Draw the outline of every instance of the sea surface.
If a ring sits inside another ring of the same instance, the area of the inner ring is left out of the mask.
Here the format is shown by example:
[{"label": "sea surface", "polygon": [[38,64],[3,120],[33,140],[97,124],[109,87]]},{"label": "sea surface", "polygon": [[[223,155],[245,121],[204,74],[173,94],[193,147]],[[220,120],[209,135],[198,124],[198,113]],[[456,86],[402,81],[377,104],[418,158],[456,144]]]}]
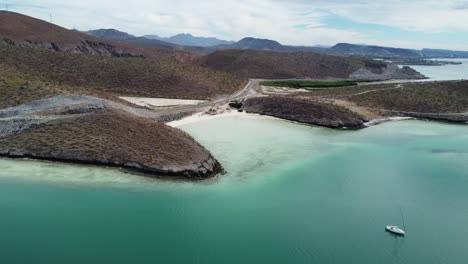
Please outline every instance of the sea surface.
[{"label": "sea surface", "polygon": [[[151,180],[110,169],[29,161],[0,160],[0,263],[274,263],[419,263],[430,264],[434,263],[466,264],[468,259],[468,126],[418,121],[402,121],[386,123],[358,131],[341,131],[301,125],[275,119],[252,116],[237,116],[210,120],[186,125],[182,128],[206,146],[225,167],[226,174],[205,182],[186,182]],[[402,214],[407,237],[396,237],[383,230],[389,224],[403,226]]]},{"label": "sea surface", "polygon": [[428,77],[432,80],[442,81],[443,80],[462,80],[460,79],[468,80],[468,59],[439,59],[445,61],[449,61],[462,62],[462,65],[455,65],[433,66],[409,66],[418,71]]}]

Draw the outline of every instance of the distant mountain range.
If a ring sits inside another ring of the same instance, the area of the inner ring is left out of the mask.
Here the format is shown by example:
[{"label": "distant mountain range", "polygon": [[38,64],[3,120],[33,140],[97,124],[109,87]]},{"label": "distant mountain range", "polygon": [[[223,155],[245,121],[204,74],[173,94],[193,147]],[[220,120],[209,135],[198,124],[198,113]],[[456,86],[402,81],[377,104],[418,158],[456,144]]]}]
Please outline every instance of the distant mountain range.
[{"label": "distant mountain range", "polygon": [[373,57],[383,57],[387,58],[398,57],[404,57],[408,58],[417,57],[421,57],[421,53],[416,50],[397,48],[386,47],[376,46],[360,45],[344,43],[340,43],[328,49],[333,53],[352,55],[368,56]]},{"label": "distant mountain range", "polygon": [[278,51],[283,52],[294,51],[289,47],[283,45],[276,41],[272,40],[264,39],[260,39],[248,37],[237,42],[229,44],[221,45],[214,47],[216,49],[227,49],[250,50],[257,50],[274,51]]},{"label": "distant mountain range", "polygon": [[219,39],[212,37],[197,37],[190,34],[184,33],[185,34],[180,34],[170,37],[164,38],[166,37],[161,37],[157,35],[148,35],[142,36],[149,39],[155,39],[175,44],[183,46],[209,47],[213,46],[222,45],[227,45],[235,43],[234,41],[228,41]]},{"label": "distant mountain range", "polygon": [[83,33],[97,37],[102,38],[116,40],[123,40],[131,38],[135,38],[135,36],[127,33],[125,32],[119,31],[115,29],[98,29],[96,30],[92,30],[84,32]]},{"label": "distant mountain range", "polygon": [[215,50],[235,49],[240,50],[256,50],[265,51],[288,52],[318,52],[320,53],[327,49],[326,47],[322,46],[293,46],[283,45],[276,41],[267,39],[260,39],[251,37],[247,37],[233,44],[225,45],[221,45],[210,47]]},{"label": "distant mountain range", "polygon": [[170,49],[177,49],[182,48],[177,45],[172,43],[171,43],[155,39],[150,39],[143,37],[137,37],[133,35],[114,29],[96,29],[98,30],[93,30],[82,32],[88,35],[100,38],[117,41],[143,47],[154,47]]},{"label": "distant mountain range", "polygon": [[374,58],[415,58],[419,59],[434,58],[468,58],[468,52],[464,51],[441,50],[431,49],[425,49],[419,50],[387,47],[367,45],[357,44],[340,43],[332,47],[322,46],[293,46],[283,45],[276,41],[265,39],[252,38],[248,37],[241,40],[233,44],[227,45],[219,45],[211,48],[215,50],[231,49],[250,50],[257,50],[283,52],[313,52],[338,55],[347,55],[364,56]]},{"label": "distant mountain range", "polygon": [[426,57],[443,58],[468,58],[468,52],[466,51],[458,51],[439,49],[423,49],[421,50],[422,54]]},{"label": "distant mountain range", "polygon": [[196,37],[189,34],[180,34],[167,38],[160,37],[156,35],[147,35],[139,37],[113,29],[100,29],[82,32],[92,36],[112,40],[143,47],[156,47],[160,48],[184,50],[205,54],[219,50],[253,50],[283,52],[311,52],[338,55],[345,55],[362,56],[374,58],[396,59],[403,58],[417,59],[436,58],[468,58],[468,51],[441,50],[437,49],[424,49],[420,50],[388,47],[359,44],[339,43],[332,47],[324,46],[295,46],[285,45],[273,40],[248,37],[244,38],[237,42],[222,40],[216,38]]},{"label": "distant mountain range", "polygon": [[332,53],[351,55],[356,55],[372,57],[385,58],[452,58],[468,58],[468,52],[464,51],[443,50],[431,49],[425,49],[419,50],[387,47],[367,45],[362,45],[343,43],[341,43],[334,46],[329,49]]}]

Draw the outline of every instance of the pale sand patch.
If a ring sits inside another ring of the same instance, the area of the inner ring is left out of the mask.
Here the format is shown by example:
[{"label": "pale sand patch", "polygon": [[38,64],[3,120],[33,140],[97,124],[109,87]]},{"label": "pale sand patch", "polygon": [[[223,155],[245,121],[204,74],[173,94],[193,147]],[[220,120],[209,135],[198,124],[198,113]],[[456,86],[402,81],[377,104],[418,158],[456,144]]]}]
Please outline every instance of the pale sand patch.
[{"label": "pale sand patch", "polygon": [[373,119],[368,122],[367,121],[364,125],[367,127],[379,125],[383,123],[395,121],[413,120],[415,118],[409,117],[389,117],[387,118],[383,118]]},{"label": "pale sand patch", "polygon": [[184,105],[196,105],[207,101],[199,100],[189,100],[177,99],[155,98],[131,97],[118,97],[121,99],[125,100],[129,102],[137,105],[146,107],[147,106],[152,107],[150,106],[159,107],[175,106]]},{"label": "pale sand patch", "polygon": [[168,125],[172,127],[180,127],[185,125],[194,123],[202,121],[210,120],[227,117],[241,116],[242,117],[258,117],[261,115],[253,114],[249,114],[244,112],[240,112],[233,110],[232,111],[228,111],[218,114],[213,115],[204,113],[198,113],[179,120],[174,121],[166,123],[166,125]]},{"label": "pale sand patch", "polygon": [[290,94],[306,92],[310,92],[309,90],[305,89],[300,89],[285,87],[275,87],[265,86],[261,86],[261,91],[265,94],[282,95],[286,95]]}]

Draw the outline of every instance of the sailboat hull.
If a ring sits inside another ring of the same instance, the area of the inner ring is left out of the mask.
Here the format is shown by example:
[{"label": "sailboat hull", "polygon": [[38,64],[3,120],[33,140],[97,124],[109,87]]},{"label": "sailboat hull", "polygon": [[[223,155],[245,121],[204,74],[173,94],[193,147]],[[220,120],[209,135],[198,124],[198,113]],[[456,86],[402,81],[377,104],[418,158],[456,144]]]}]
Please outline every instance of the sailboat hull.
[{"label": "sailboat hull", "polygon": [[405,231],[396,226],[387,226],[385,230],[388,232],[398,236],[405,236]]}]

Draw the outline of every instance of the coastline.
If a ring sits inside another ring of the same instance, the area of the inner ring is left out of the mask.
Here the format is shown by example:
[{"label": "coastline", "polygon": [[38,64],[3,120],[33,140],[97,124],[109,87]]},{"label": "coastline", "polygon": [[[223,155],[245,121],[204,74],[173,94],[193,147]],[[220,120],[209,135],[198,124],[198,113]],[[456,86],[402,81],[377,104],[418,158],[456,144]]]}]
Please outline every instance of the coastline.
[{"label": "coastline", "polygon": [[381,118],[373,119],[369,121],[364,124],[364,128],[375,126],[385,123],[390,122],[396,121],[413,120],[418,120],[417,118],[411,117],[407,117],[395,116],[393,117]]},{"label": "coastline", "polygon": [[[66,165],[92,169],[92,168],[103,169],[110,172],[109,174],[117,172],[121,176],[119,181],[128,182],[135,182],[148,183],[154,180],[169,182],[186,182],[199,183],[216,181],[224,171],[219,171],[206,178],[189,178],[178,175],[174,175],[170,176],[161,174],[159,175],[153,173],[124,166],[118,166],[110,164],[85,162],[65,160],[47,159],[43,159],[35,157],[15,157],[1,155],[0,160],[39,162],[45,164],[56,164],[57,166]],[[201,112],[177,121],[172,121],[169,125],[173,127],[179,127],[190,124],[228,117],[235,117],[265,119],[272,119],[284,121],[298,125],[325,129],[347,131],[352,131],[357,129],[343,128],[339,129],[298,122],[266,115],[252,114],[243,112],[231,111],[227,111],[219,114],[212,115]],[[441,121],[419,118],[395,116],[394,117],[380,118],[373,119],[365,123],[359,130],[373,127],[378,125],[395,121],[418,120],[422,120],[436,123]],[[60,182],[88,182],[84,179],[78,179],[63,177],[52,177],[50,180]],[[109,178],[101,182],[112,182]],[[137,176],[128,178],[123,175]]]},{"label": "coastline", "polygon": [[[382,124],[384,123],[411,120],[417,120],[435,122],[444,122],[444,120],[437,119],[433,118],[421,118],[409,116],[393,116],[381,118],[377,118],[371,119],[358,128],[347,128],[349,127],[337,128],[329,127],[311,123],[306,123],[268,115],[255,114],[255,113],[240,112],[233,110],[215,114],[208,114],[204,112],[199,112],[195,114],[185,117],[184,118],[166,123],[166,125],[177,128],[190,124],[223,118],[228,117],[234,117],[263,118],[274,119],[288,122],[300,125],[312,126],[317,127],[326,128],[336,130],[357,130],[364,129]],[[468,122],[449,122],[447,123],[460,124],[468,124]]]},{"label": "coastline", "polygon": [[216,114],[208,114],[204,112],[199,112],[195,114],[188,116],[178,120],[172,121],[165,124],[167,125],[176,128],[189,124],[205,121],[217,119],[227,117],[258,117],[263,115],[254,114],[243,112],[239,112],[235,110],[231,110]]}]

